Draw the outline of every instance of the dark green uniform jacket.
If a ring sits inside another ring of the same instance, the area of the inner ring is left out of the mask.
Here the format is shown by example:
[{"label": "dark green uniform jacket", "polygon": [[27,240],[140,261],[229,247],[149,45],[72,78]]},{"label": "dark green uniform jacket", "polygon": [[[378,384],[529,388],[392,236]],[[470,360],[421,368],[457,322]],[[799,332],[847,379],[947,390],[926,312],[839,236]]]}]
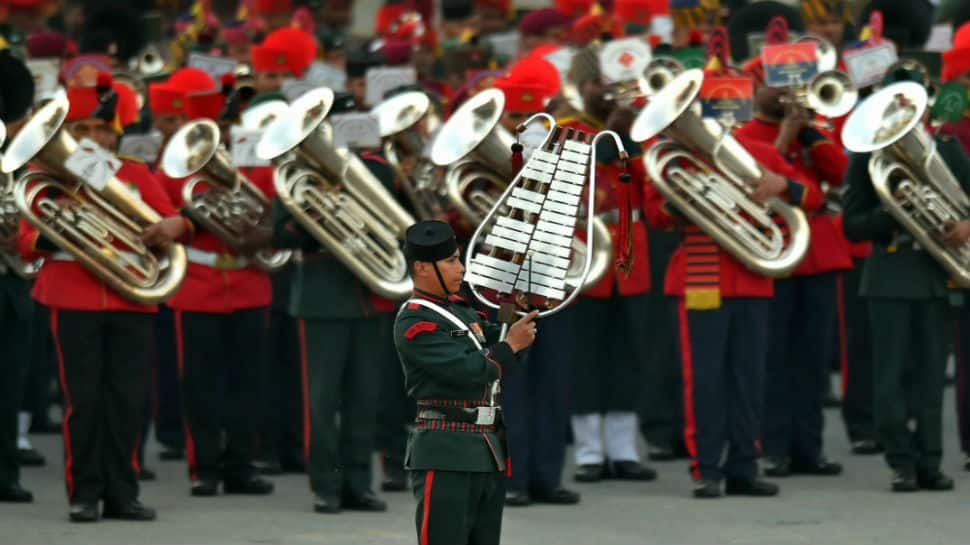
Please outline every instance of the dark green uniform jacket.
[{"label": "dark green uniform jacket", "polygon": [[[868,297],[914,299],[944,298],[948,295],[947,278],[943,269],[927,251],[914,248],[913,239],[892,217],[883,206],[872,186],[868,168],[870,154],[852,154],[846,173],[845,183],[848,187],[845,199],[844,216],[844,230],[849,241],[874,241],[872,253],[866,262],[860,287],[860,294]],[[949,136],[937,137],[939,153],[963,188],[970,194],[970,163],[958,142]]]},{"label": "dark green uniform jacket", "polygon": [[[419,412],[424,404],[438,404],[452,406],[473,406],[488,403],[490,383],[501,378],[505,369],[517,362],[517,356],[506,342],[497,342],[501,327],[488,322],[460,297],[453,296],[448,300],[425,298],[451,312],[473,330],[479,329],[486,339],[480,351],[469,335],[435,311],[413,303],[406,303],[398,315],[394,327],[395,344],[404,369],[408,395],[419,402]],[[440,421],[427,421],[426,427],[420,419],[409,440],[406,467],[411,470],[435,469],[449,471],[486,472],[506,470],[505,450],[495,431],[482,431],[470,425],[464,427],[475,431],[462,431],[460,422],[455,431],[440,429]],[[439,429],[430,429],[432,422]]]}]

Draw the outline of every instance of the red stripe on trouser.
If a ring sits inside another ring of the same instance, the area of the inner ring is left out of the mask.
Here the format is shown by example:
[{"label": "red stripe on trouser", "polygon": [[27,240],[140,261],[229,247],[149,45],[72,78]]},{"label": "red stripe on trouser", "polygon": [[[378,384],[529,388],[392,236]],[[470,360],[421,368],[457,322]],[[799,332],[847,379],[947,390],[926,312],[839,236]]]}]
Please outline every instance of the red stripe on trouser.
[{"label": "red stripe on trouser", "polygon": [[688,314],[683,297],[678,301],[678,316],[682,362],[683,390],[685,413],[685,421],[684,438],[686,447],[692,459],[691,466],[692,475],[696,480],[701,478],[697,455],[696,434],[696,423],[693,394],[693,369],[688,320]]},{"label": "red stripe on trouser", "polygon": [[429,545],[429,529],[430,507],[431,496],[435,470],[427,470],[424,487],[422,520],[420,540],[420,545]]},{"label": "red stripe on trouser", "polygon": [[142,435],[139,433],[133,446],[131,460],[131,465],[133,469],[136,476],[140,475],[141,470],[139,460],[139,454]]},{"label": "red stripe on trouser", "polygon": [[301,318],[298,322],[298,334],[300,346],[301,369],[303,412],[303,447],[305,460],[309,463],[310,440],[311,431],[309,390],[308,375],[308,363],[305,320]]},{"label": "red stripe on trouser", "polygon": [[71,396],[67,381],[63,353],[59,333],[59,318],[58,309],[52,308],[50,312],[51,320],[51,330],[58,362],[58,374],[64,399],[65,406],[64,415],[62,419],[62,431],[64,443],[65,478],[68,500],[72,499],[74,490],[73,467],[73,461],[70,431],[70,420],[73,414],[73,405],[71,401]]},{"label": "red stripe on trouser", "polygon": [[840,273],[837,277],[836,288],[837,286],[837,315],[839,346],[841,389],[841,395],[844,400],[846,394],[849,375],[849,363],[847,349],[847,325],[845,311],[845,296],[844,273]]},{"label": "red stripe on trouser", "polygon": [[[182,314],[182,310],[173,310],[176,339],[176,345],[178,372],[180,381],[182,383],[183,399],[186,399],[184,381],[184,344]],[[189,422],[188,411],[183,409],[184,414],[183,418],[183,422],[185,433],[185,443],[186,457],[189,467],[191,479],[196,480],[198,477],[196,456],[194,443]],[[183,407],[187,404],[183,403]]]}]

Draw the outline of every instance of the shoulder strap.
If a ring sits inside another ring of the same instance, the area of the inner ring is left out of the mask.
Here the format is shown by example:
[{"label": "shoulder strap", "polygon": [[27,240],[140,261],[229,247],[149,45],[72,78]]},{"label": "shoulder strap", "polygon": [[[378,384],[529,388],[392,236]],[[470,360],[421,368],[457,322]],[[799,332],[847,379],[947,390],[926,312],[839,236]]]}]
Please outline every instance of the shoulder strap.
[{"label": "shoulder strap", "polygon": [[[405,308],[409,304],[416,304],[429,309],[438,314],[462,330],[469,331],[468,325],[452,312],[432,302],[425,299],[413,298],[406,301],[401,308]],[[474,344],[478,350],[482,350],[483,347],[474,334],[466,335]]]}]

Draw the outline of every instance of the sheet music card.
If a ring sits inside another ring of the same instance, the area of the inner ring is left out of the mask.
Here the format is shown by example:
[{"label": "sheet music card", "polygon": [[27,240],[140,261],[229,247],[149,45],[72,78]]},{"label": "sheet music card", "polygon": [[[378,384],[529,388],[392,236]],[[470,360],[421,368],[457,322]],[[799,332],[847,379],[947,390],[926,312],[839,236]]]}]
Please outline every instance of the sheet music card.
[{"label": "sheet music card", "polygon": [[372,149],[380,146],[381,140],[378,121],[372,114],[364,112],[356,112],[352,113],[334,114],[329,117],[332,125],[335,145],[339,147],[348,147],[354,149]]},{"label": "sheet music card", "polygon": [[70,172],[81,179],[96,190],[101,191],[106,187],[108,182],[120,169],[122,165],[122,161],[90,139],[84,138],[78,142],[77,149],[71,154],[65,162],[65,168]]}]

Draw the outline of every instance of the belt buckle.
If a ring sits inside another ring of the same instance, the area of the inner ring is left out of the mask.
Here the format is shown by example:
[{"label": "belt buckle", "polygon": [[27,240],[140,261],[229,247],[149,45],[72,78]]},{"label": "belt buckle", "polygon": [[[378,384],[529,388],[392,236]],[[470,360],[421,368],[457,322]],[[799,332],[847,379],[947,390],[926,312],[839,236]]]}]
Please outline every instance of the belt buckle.
[{"label": "belt buckle", "polygon": [[491,406],[480,406],[476,408],[477,410],[476,425],[494,425],[496,413],[497,411],[497,407]]},{"label": "belt buckle", "polygon": [[239,268],[239,262],[235,256],[230,254],[219,254],[216,258],[215,264],[215,268],[222,270],[234,270]]}]

